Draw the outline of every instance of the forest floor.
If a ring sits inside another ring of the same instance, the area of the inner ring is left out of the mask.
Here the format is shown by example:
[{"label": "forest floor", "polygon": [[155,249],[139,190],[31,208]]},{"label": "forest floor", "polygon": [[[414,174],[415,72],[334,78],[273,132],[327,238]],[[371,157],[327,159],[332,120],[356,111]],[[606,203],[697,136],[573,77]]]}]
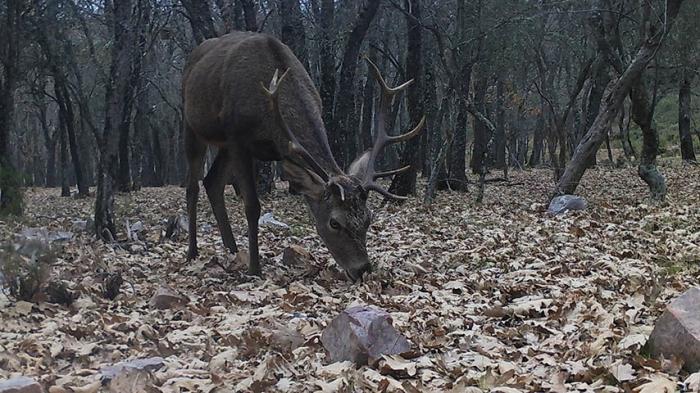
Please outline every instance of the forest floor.
[{"label": "forest floor", "polygon": [[[200,259],[186,264],[186,234],[175,241],[160,241],[167,219],[185,211],[184,190],[177,187],[149,188],[118,196],[116,214],[123,232],[125,219],[142,222],[141,240],[107,245],[80,231],[62,247],[50,277],[63,280],[80,296],[72,305],[18,302],[0,293],[0,377],[23,374],[35,377],[53,392],[96,391],[101,368],[124,360],[156,356],[164,357],[166,366],[149,378],[130,382],[131,386],[111,389],[119,392],[342,391],[467,391],[518,392],[522,391],[655,392],[685,381],[697,388],[700,374],[687,375],[675,359],[655,360],[644,356],[641,348],[668,301],[700,282],[700,168],[670,162],[661,167],[669,186],[668,201],[657,205],[647,200],[647,189],[632,167],[617,169],[602,167],[588,171],[578,191],[589,201],[588,211],[548,217],[545,202],[551,187],[551,170],[511,171],[511,183],[488,183],[483,205],[473,204],[474,194],[440,192],[434,205],[427,207],[416,197],[403,206],[380,206],[380,199],[371,197],[376,216],[368,235],[368,250],[376,269],[360,284],[348,283],[317,236],[301,199],[279,189],[262,201],[263,209],[289,225],[289,229],[261,227],[260,246],[264,262],[264,278],[246,277],[244,266],[223,270],[232,259],[224,251],[205,193],[200,193],[199,220]],[[340,311],[355,304],[370,304],[390,312],[395,325],[415,347],[410,359],[396,357],[358,369],[348,362],[331,364],[319,340],[322,330]],[[26,218],[0,222],[0,238],[7,240],[27,226],[70,231],[75,220],[91,217],[94,199],[60,198],[58,189],[33,189],[26,192]],[[178,309],[154,310],[149,305],[150,297],[164,284],[182,293],[190,302]],[[227,205],[238,245],[247,248],[242,202],[227,188]],[[312,253],[314,261],[304,266],[285,266],[280,256],[288,245],[301,245]],[[116,300],[102,298],[101,282],[106,272],[119,272],[125,281]]]}]

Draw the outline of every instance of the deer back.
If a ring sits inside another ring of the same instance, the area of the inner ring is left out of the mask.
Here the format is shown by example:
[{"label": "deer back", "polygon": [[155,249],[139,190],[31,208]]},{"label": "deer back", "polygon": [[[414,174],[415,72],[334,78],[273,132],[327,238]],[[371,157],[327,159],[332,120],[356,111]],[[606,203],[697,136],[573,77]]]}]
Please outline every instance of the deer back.
[{"label": "deer back", "polygon": [[236,32],[205,41],[193,51],[185,68],[182,88],[186,123],[203,142],[216,145],[241,144],[258,158],[265,160],[279,160],[283,158],[289,139],[272,114],[269,100],[261,88],[261,83],[267,83],[276,70],[289,70],[284,84],[280,86],[278,96],[280,112],[301,144],[323,166],[330,172],[339,171],[331,153],[322,119],[321,100],[311,79],[303,66],[288,47],[275,38],[264,34],[247,32]]}]

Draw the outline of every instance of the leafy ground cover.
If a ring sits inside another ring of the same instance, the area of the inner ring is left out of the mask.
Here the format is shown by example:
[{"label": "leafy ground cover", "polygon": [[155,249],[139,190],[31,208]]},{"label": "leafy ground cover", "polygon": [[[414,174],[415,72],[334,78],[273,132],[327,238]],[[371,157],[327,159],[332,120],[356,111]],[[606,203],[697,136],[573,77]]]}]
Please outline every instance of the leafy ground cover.
[{"label": "leafy ground cover", "polygon": [[[377,268],[360,285],[347,282],[316,235],[301,199],[279,189],[261,205],[290,229],[261,227],[261,254],[264,258],[264,279],[245,276],[245,266],[225,254],[205,195],[200,196],[200,259],[185,263],[186,239],[160,241],[168,218],[184,213],[184,189],[173,187],[146,189],[117,198],[117,217],[144,224],[138,239],[106,245],[81,231],[62,248],[50,274],[80,296],[70,305],[19,302],[0,294],[0,378],[18,374],[33,376],[55,391],[97,391],[100,369],[126,359],[162,356],[167,366],[147,379],[138,380],[118,391],[201,392],[259,391],[456,391],[520,392],[525,391],[654,392],[683,385],[697,389],[700,374],[688,375],[676,359],[649,359],[641,348],[668,301],[697,283],[700,260],[700,168],[669,162],[662,168],[669,185],[668,201],[658,205],[646,200],[647,190],[633,167],[614,169],[601,167],[588,172],[579,190],[589,203],[589,210],[552,218],[544,212],[552,177],[549,170],[514,171],[510,183],[489,183],[482,206],[473,205],[471,194],[441,193],[430,208],[413,199],[403,206],[381,206],[378,199],[372,200],[376,216],[368,237],[369,253]],[[344,308],[357,304],[375,305],[391,313],[395,326],[413,343],[413,353],[380,360],[378,364],[357,368],[348,362],[330,364],[318,337],[326,324]],[[91,216],[93,200],[60,198],[58,189],[33,189],[26,192],[26,218],[0,223],[0,234],[5,241],[27,226],[70,231],[75,220]],[[156,310],[149,306],[150,297],[164,284],[180,292],[190,301],[183,308]],[[245,222],[240,200],[230,191],[226,200],[238,244],[245,248]],[[301,245],[314,256],[307,265],[283,265],[281,253],[289,245]],[[115,300],[104,298],[104,279],[110,274],[119,274],[125,282]]]}]

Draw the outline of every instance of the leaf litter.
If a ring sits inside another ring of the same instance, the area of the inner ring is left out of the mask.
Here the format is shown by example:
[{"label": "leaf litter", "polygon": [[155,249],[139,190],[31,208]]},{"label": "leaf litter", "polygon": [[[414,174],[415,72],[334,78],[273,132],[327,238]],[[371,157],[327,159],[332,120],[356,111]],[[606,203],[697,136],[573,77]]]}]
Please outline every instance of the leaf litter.
[{"label": "leaf litter", "polygon": [[[402,207],[371,200],[376,216],[368,235],[368,248],[376,270],[358,285],[346,281],[317,236],[301,199],[279,189],[262,201],[263,209],[288,226],[261,226],[259,251],[264,262],[264,278],[248,277],[244,262],[226,254],[205,196],[199,198],[200,259],[186,264],[186,235],[164,237],[168,226],[184,217],[184,191],[177,187],[147,189],[117,196],[117,215],[123,222],[119,242],[110,245],[95,240],[89,231],[75,231],[75,222],[90,221],[93,200],[60,198],[56,190],[28,189],[27,216],[20,221],[0,221],[0,236],[6,242],[26,228],[45,228],[56,233],[74,230],[52,267],[51,278],[65,283],[77,295],[73,304],[31,303],[0,295],[0,377],[32,375],[52,392],[100,391],[101,370],[124,361],[162,356],[166,366],[155,372],[126,374],[109,386],[110,391],[178,392],[287,391],[353,392],[358,391],[409,392],[437,391],[476,392],[576,391],[583,392],[673,392],[680,385],[697,392],[700,376],[684,373],[673,359],[648,359],[640,352],[665,304],[691,286],[697,285],[700,259],[700,203],[699,168],[672,164],[664,166],[669,188],[668,201],[657,205],[646,200],[646,189],[633,168],[589,170],[580,188],[589,202],[589,210],[552,217],[545,213],[551,173],[545,169],[511,173],[514,185],[496,183],[487,187],[484,205],[474,205],[470,194],[442,192],[429,208],[414,198]],[[389,311],[396,327],[413,343],[412,354],[384,356],[373,364],[359,368],[348,362],[331,363],[320,342],[320,334],[333,317],[346,308],[364,303]],[[227,205],[237,244],[246,249],[246,226],[240,199],[227,189]],[[163,287],[171,288],[187,300],[172,308],[152,308],[148,301]],[[290,266],[281,262],[285,247],[300,245],[313,255],[308,264]],[[117,274],[125,281],[113,301],[103,296],[103,282],[107,274]]]}]

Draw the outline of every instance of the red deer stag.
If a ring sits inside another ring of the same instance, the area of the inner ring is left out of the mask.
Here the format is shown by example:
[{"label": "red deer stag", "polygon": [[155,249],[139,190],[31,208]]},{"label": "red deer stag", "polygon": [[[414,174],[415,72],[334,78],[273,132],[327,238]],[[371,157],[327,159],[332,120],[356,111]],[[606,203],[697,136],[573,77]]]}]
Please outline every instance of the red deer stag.
[{"label": "red deer stag", "polygon": [[[347,174],[338,166],[331,152],[322,118],[321,101],[312,81],[303,66],[286,45],[268,35],[245,32],[237,32],[203,42],[191,53],[184,71],[182,91],[184,104],[185,144],[188,166],[186,197],[189,220],[189,239],[188,260],[198,257],[196,230],[196,207],[207,145],[217,146],[218,153],[203,183],[226,248],[234,253],[238,252],[225,207],[223,193],[227,181],[233,177],[244,203],[248,227],[249,255],[249,273],[261,275],[258,250],[258,223],[260,207],[255,185],[254,159],[266,161],[281,161],[288,180],[304,195],[319,234],[337,262],[354,281],[371,268],[366,248],[366,233],[372,217],[367,204],[368,191],[375,191],[389,198],[402,198],[390,193],[374,181],[379,178],[392,175],[408,168],[379,173],[375,171],[375,159],[386,145],[407,140],[418,134],[423,127],[424,119],[409,133],[391,137],[385,131],[385,118],[394,96],[409,85],[412,80],[396,88],[389,88],[375,65],[369,64],[383,91],[377,119],[376,140],[373,147],[352,163]],[[270,81],[266,88],[262,81]]]}]

